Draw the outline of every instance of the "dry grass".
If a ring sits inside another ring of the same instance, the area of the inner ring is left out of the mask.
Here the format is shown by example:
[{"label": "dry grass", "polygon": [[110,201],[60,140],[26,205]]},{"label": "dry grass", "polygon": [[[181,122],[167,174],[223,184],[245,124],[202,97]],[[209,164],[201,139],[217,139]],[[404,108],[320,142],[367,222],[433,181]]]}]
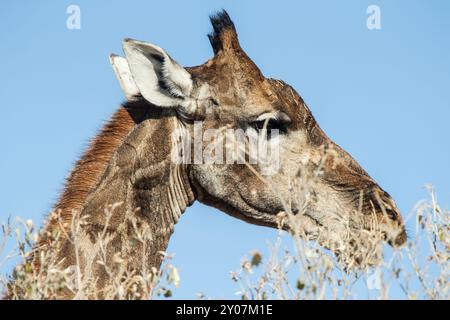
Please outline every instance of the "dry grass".
[{"label": "dry grass", "polygon": [[[124,262],[124,258],[119,255],[114,256],[113,264],[107,263],[107,248],[113,238],[107,233],[108,222],[114,211],[120,203],[105,209],[107,219],[104,230],[100,231],[96,238],[94,250],[87,259],[87,263],[81,267],[80,260],[81,249],[77,246],[83,236],[83,227],[88,217],[81,218],[75,213],[69,231],[61,224],[50,234],[45,234],[46,238],[51,237],[52,241],[38,250],[39,256],[32,256],[32,249],[36,249],[35,245],[43,236],[43,230],[40,235],[35,229],[31,220],[24,221],[19,218],[14,222],[9,221],[2,226],[2,234],[0,246],[0,269],[9,261],[13,261],[16,265],[11,276],[0,276],[0,293],[10,299],[52,299],[66,297],[79,300],[88,299],[145,299],[159,297],[171,297],[173,288],[179,286],[179,278],[178,271],[171,263],[172,257],[166,253],[160,252],[166,258],[163,267],[158,271],[155,267],[148,271],[144,262],[140,271],[130,270]],[[57,254],[60,250],[59,244],[61,239],[67,237],[72,244],[76,260],[76,264],[68,268],[61,267],[61,257]],[[133,226],[134,232],[133,241],[144,246],[148,243],[148,232],[133,223],[133,214],[125,222]],[[92,276],[93,270],[99,267],[103,268],[111,281],[100,293],[96,284],[97,279]],[[58,219],[59,214],[52,214],[49,219]]]},{"label": "dry grass", "polygon": [[[253,252],[243,259],[240,269],[230,274],[239,287],[238,293],[242,299],[404,299],[439,299],[446,300],[450,298],[449,268],[450,250],[450,212],[442,209],[437,203],[435,194],[430,187],[430,200],[420,202],[413,211],[410,218],[414,218],[414,231],[410,232],[407,245],[400,249],[384,248],[384,259],[379,260],[379,265],[349,268],[347,263],[335,257],[330,251],[318,245],[316,241],[310,241],[307,237],[296,235],[289,237],[280,236],[278,240],[270,249],[270,254],[266,262],[260,252]],[[379,255],[378,245],[364,248],[363,256]],[[286,247],[294,248],[293,250],[283,249],[283,242]],[[293,245],[286,246],[286,241],[292,241]],[[374,238],[374,244],[381,239]]]},{"label": "dry grass", "polygon": [[[410,231],[409,240],[406,246],[399,250],[385,249],[384,258],[379,265],[365,268],[348,268],[348,264],[341,259],[337,259],[331,252],[303,235],[294,234],[288,237],[280,235],[278,241],[272,245],[269,257],[264,257],[258,252],[253,252],[243,260],[240,269],[231,273],[232,280],[236,282],[239,288],[239,296],[243,299],[386,299],[394,298],[415,299],[449,299],[450,214],[438,205],[435,194],[430,187],[430,199],[419,203],[413,211],[414,229]],[[58,267],[55,247],[51,247],[41,253],[40,262],[47,267],[41,271],[33,267],[29,260],[30,251],[38,237],[32,222],[18,219],[13,223],[9,222],[2,226],[1,256],[0,263],[1,269],[9,260],[19,262],[14,271],[15,282],[9,285],[9,294],[11,299],[51,299],[63,290],[69,290],[77,300],[95,296],[95,282],[81,273],[78,266],[66,269]],[[108,272],[115,280],[111,286],[107,288],[104,295],[104,299],[137,299],[161,297],[171,297],[173,288],[179,285],[180,279],[177,269],[170,263],[171,257],[166,254],[166,261],[161,270],[144,271],[140,274],[130,274],[123,268],[111,268]],[[103,251],[109,240],[105,234],[99,234],[99,251]],[[82,221],[73,221],[72,232],[76,237]],[[2,277],[0,281],[4,291],[9,281],[8,278]],[[142,240],[145,236],[136,230],[136,238]],[[91,263],[105,264],[101,259]],[[365,256],[372,253],[366,248]],[[145,287],[144,293],[136,288]],[[118,266],[122,265],[119,257],[117,261]],[[288,245],[287,241],[292,241],[293,245]],[[292,250],[283,249],[286,245]]]}]

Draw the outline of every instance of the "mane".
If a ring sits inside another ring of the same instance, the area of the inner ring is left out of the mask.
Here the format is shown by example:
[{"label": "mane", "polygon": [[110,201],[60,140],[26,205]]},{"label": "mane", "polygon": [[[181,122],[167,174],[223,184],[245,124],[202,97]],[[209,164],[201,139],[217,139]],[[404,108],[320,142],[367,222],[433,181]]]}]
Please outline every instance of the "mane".
[{"label": "mane", "polygon": [[53,212],[57,213],[60,220],[64,223],[71,222],[74,211],[81,210],[89,194],[98,183],[114,153],[137,123],[138,116],[145,108],[141,105],[145,103],[141,100],[133,102],[127,102],[118,109],[91,142],[86,150],[81,157],[76,163],[72,171],[67,179],[58,201],[54,207]]}]

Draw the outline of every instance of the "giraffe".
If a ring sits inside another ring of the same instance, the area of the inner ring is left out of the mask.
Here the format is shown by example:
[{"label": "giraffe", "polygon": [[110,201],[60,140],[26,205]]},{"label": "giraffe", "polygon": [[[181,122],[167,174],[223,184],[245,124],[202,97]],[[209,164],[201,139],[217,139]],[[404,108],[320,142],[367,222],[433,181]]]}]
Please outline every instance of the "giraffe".
[{"label": "giraffe", "polygon": [[[225,10],[210,17],[213,30],[208,36],[215,55],[203,64],[193,67],[182,67],[163,49],[151,43],[130,39],[123,40],[124,57],[111,55],[110,60],[126,99],[90,145],[72,170],[57,204],[45,224],[32,254],[33,263],[39,268],[46,268],[39,260],[41,252],[52,245],[59,251],[55,263],[68,270],[76,265],[78,278],[92,278],[98,293],[88,298],[105,298],[104,291],[113,280],[107,268],[120,260],[127,273],[132,274],[160,268],[174,226],[187,207],[199,201],[249,223],[299,232],[333,251],[338,257],[340,244],[353,244],[345,234],[354,230],[378,230],[381,237],[393,247],[403,246],[407,238],[402,218],[394,201],[348,153],[331,140],[319,126],[305,102],[292,87],[280,80],[266,78],[240,46],[234,24]],[[262,166],[243,163],[228,163],[176,162],[173,157],[174,151],[184,156],[190,146],[181,141],[184,135],[194,136],[195,123],[201,123],[204,130],[225,128],[238,129],[264,140],[270,140],[280,149],[278,170],[269,176],[262,175]],[[66,288],[55,293],[55,298],[77,298],[77,293]],[[73,236],[73,221],[76,216],[79,220],[77,237]],[[108,243],[102,245],[97,238],[99,234],[107,235]],[[296,220],[296,224],[288,223],[283,217]],[[95,264],[101,255],[104,259],[102,264]],[[270,137],[268,130],[279,133]]]}]

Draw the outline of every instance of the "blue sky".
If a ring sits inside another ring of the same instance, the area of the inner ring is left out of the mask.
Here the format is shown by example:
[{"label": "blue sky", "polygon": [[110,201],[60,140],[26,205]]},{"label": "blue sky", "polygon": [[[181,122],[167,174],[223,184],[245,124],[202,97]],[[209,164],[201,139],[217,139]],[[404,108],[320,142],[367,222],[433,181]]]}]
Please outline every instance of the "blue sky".
[{"label": "blue sky", "polygon": [[[327,134],[355,157],[364,168],[393,196],[402,212],[407,215],[416,203],[427,196],[423,185],[433,183],[444,206],[450,198],[450,131],[450,1],[383,1],[375,0],[323,1],[163,1],[62,1],[10,1],[0,3],[0,98],[0,138],[2,149],[0,159],[0,222],[5,222],[8,216],[31,218],[39,223],[55,202],[66,175],[90,139],[124,99],[108,61],[109,52],[121,53],[121,40],[128,37],[150,41],[166,49],[172,57],[185,66],[201,64],[213,55],[206,36],[210,29],[208,15],[222,8],[227,9],[236,25],[242,46],[267,77],[283,79],[300,93]],[[277,238],[277,231],[244,223],[197,203],[183,214],[167,251],[175,254],[174,262],[181,270],[182,284],[175,294],[176,298],[194,298],[199,290],[212,297],[232,298],[237,288],[229,279],[229,271],[237,269],[242,256],[255,249],[267,253],[267,244]],[[366,8],[372,4],[380,5],[382,29],[370,31],[366,26]],[[75,3],[81,7],[81,30],[66,29],[66,7]]]}]

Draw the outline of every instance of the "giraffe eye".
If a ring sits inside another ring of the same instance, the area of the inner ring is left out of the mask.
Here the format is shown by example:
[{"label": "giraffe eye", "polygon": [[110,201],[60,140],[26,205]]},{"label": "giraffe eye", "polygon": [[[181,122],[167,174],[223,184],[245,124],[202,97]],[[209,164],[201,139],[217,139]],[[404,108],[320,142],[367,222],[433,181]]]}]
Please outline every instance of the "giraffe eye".
[{"label": "giraffe eye", "polygon": [[280,135],[281,134],[286,134],[287,132],[287,124],[277,119],[271,118],[273,119],[266,120],[268,119],[262,120],[260,120],[252,122],[250,124],[257,132],[261,132],[262,130],[266,129],[269,137],[270,132],[274,130],[278,130]]}]

